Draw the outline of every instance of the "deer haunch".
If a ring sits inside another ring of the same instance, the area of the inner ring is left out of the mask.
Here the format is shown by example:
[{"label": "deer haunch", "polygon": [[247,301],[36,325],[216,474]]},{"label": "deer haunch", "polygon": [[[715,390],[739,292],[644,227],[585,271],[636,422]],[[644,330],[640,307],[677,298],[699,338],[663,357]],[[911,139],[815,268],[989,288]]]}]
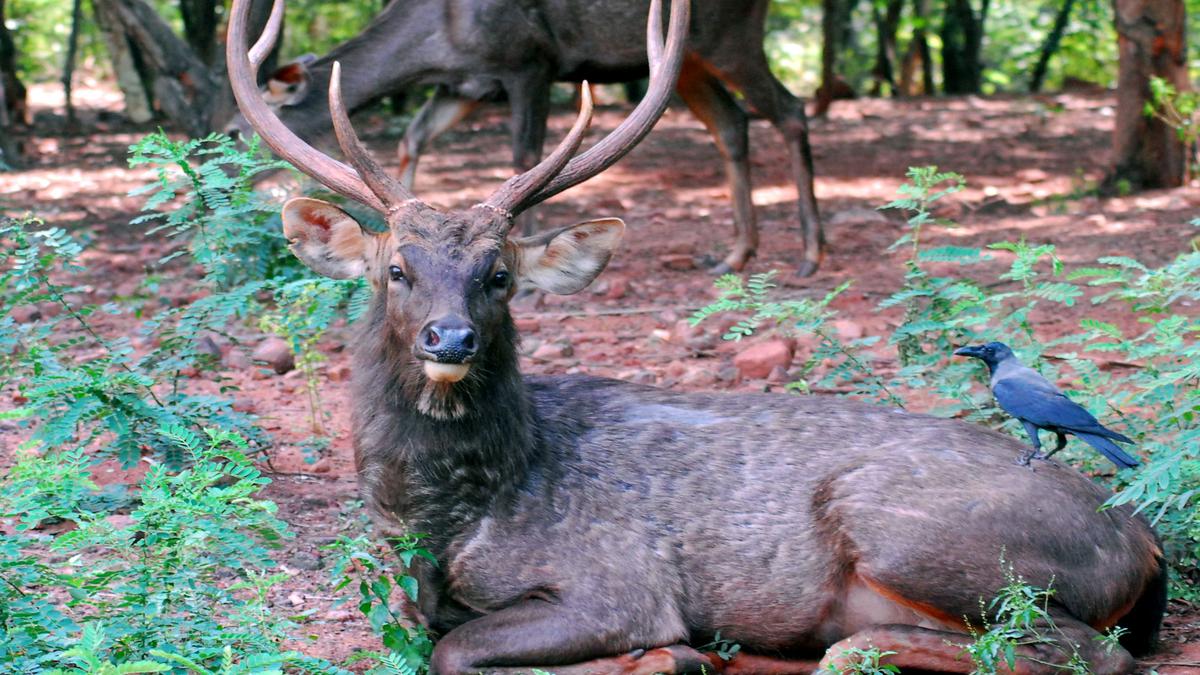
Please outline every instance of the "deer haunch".
[{"label": "deer haunch", "polygon": [[[621,239],[625,224],[613,218],[593,220],[523,240],[509,238],[516,214],[604,170],[632,148],[660,116],[683,64],[688,3],[674,2],[664,43],[657,4],[650,11],[647,45],[652,80],[645,98],[611,134],[577,157],[592,104],[585,87],[580,115],[568,136],[548,157],[469,210],[449,213],[428,207],[382,170],[356,138],[340,95],[340,65],[332,69],[329,96],[335,134],[352,167],[330,159],[291,134],[259,96],[253,75],[272,45],[284,8],[277,2],[264,35],[245,54],[247,0],[234,0],[227,48],[231,82],[242,111],[273,150],[328,186],[385,214],[389,230],[371,233],[331,203],[293,199],[283,209],[284,231],[294,253],[312,269],[333,278],[366,277],[374,294],[356,343],[353,423],[357,469],[364,503],[383,525],[425,533],[437,567],[416,559],[420,613],[440,639],[432,656],[434,673],[521,672],[537,667],[574,672],[630,673],[691,669],[703,664],[690,647],[720,635],[754,650],[781,654],[833,646],[830,663],[869,639],[908,650],[895,658],[965,672],[971,668],[943,638],[957,636],[1005,582],[1000,556],[1029,584],[1054,589],[1051,611],[1059,631],[1099,673],[1120,673],[1131,661],[1128,651],[1101,652],[1088,638],[1117,621],[1131,629],[1125,643],[1143,649],[1153,643],[1165,602],[1161,553],[1150,526],[1126,507],[1099,511],[1107,492],[1070,468],[1050,461],[1031,471],[1014,463],[1024,448],[1013,439],[967,424],[832,398],[682,394],[595,377],[521,377],[509,302],[519,282],[557,293],[578,293],[600,274]],[[1024,672],[1051,672],[1067,653],[1037,645],[1024,654]]]}]

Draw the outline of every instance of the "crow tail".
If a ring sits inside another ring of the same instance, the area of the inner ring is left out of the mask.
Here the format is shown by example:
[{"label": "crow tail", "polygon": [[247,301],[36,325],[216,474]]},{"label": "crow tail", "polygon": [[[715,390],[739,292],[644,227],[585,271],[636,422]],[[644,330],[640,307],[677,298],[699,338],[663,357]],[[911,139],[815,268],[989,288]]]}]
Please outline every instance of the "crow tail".
[{"label": "crow tail", "polygon": [[1076,436],[1090,445],[1119,467],[1124,468],[1132,468],[1138,466],[1138,461],[1121,449],[1106,437],[1090,433],[1082,433],[1077,431],[1073,432]]},{"label": "crow tail", "polygon": [[1094,429],[1089,429],[1084,433],[1090,433],[1120,442],[1132,444],[1134,441],[1128,437],[1120,433],[1107,428],[1097,423]]}]

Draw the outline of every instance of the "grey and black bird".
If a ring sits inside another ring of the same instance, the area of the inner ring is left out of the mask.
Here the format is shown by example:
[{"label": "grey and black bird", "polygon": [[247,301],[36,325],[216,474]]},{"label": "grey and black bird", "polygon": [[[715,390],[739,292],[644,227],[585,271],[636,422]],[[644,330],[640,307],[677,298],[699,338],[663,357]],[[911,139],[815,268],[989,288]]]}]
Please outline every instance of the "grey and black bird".
[{"label": "grey and black bird", "polygon": [[[1026,465],[1031,458],[1047,459],[1066,445],[1066,434],[1073,434],[1090,445],[1119,467],[1132,468],[1138,465],[1137,460],[1112,442],[1134,443],[1130,438],[1102,426],[1090,412],[1068,398],[1053,384],[1032,369],[1022,364],[1007,345],[999,342],[990,342],[983,345],[961,347],[953,354],[980,359],[987,365],[991,374],[991,389],[999,406],[1022,423],[1033,444],[1033,450],[1020,459]],[[1052,431],[1057,435],[1056,447],[1044,456],[1040,454],[1041,444],[1038,433],[1041,429]]]}]

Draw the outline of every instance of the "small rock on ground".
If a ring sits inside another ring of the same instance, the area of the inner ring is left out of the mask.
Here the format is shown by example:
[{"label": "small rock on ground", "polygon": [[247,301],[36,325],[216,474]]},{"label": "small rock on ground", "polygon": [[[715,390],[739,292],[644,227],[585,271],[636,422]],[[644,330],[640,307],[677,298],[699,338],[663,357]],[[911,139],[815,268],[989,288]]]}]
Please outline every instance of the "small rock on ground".
[{"label": "small rock on ground", "polygon": [[285,340],[277,337],[268,337],[261,342],[251,354],[251,361],[265,364],[273,369],[276,374],[284,374],[295,368],[295,361],[289,345]]},{"label": "small rock on ground", "polygon": [[754,344],[745,349],[734,358],[734,365],[743,377],[751,379],[760,379],[768,377],[774,368],[781,367],[785,370],[791,363],[794,356],[794,346],[790,341],[779,339]]}]

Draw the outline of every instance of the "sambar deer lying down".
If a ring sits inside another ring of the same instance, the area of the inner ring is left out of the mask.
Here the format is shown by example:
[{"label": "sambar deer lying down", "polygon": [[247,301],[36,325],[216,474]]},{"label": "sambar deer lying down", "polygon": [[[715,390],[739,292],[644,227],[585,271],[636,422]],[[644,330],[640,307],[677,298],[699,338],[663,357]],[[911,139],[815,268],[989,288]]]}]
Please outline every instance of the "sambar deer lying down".
[{"label": "sambar deer lying down", "polygon": [[[412,121],[400,146],[402,181],[411,188],[419,155],[433,137],[460,121],[482,100],[503,93],[509,98],[513,165],[519,173],[537,164],[545,139],[551,87],[555,81],[621,82],[645,76],[647,61],[639,35],[650,0],[393,0],[361,33],[311,62],[289,64],[272,75],[265,88],[277,106],[283,123],[310,143],[328,134],[331,123],[325,95],[334,61],[344,65],[343,100],[352,111],[382,96],[419,84],[438,84],[436,93]],[[741,270],[758,248],[749,159],[748,115],[730,92],[739,92],[748,107],[772,122],[782,136],[790,154],[790,174],[796,185],[805,256],[796,269],[801,277],[815,272],[821,260],[824,238],[813,188],[813,165],[803,101],[792,95],[771,73],[762,45],[769,0],[707,0],[696,3],[677,92],[710,133],[723,160],[733,206],[735,238],[727,256],[712,271]],[[526,217],[520,224],[527,228],[534,222]]]},{"label": "sambar deer lying down", "polygon": [[[637,673],[766,668],[751,656],[710,662],[690,648],[720,634],[750,652],[778,656],[828,648],[825,663],[839,663],[847,646],[893,650],[898,665],[967,673],[960,651],[968,620],[978,625],[981,604],[1003,586],[1002,554],[1028,583],[1055,591],[1050,606],[1057,642],[1023,646],[1019,672],[1049,673],[1076,648],[1096,673],[1128,673],[1134,661],[1125,647],[1107,651],[1093,638],[1116,624],[1130,630],[1121,640],[1130,651],[1145,651],[1154,640],[1165,602],[1165,570],[1156,537],[1145,521],[1124,508],[1099,510],[1107,492],[1065,465],[1049,462],[1032,471],[1015,463],[1025,448],[1014,439],[968,424],[833,398],[756,395],[684,394],[594,377],[521,377],[508,301],[519,282],[564,295],[580,291],[602,271],[625,227],[615,218],[592,220],[527,239],[509,239],[515,214],[606,169],[646,134],[664,109],[680,65],[689,5],[674,2],[664,45],[656,0],[647,32],[652,76],[648,94],[626,120],[591,149],[574,157],[590,119],[590,97],[566,139],[538,166],[509,180],[486,201],[462,212],[442,212],[419,201],[375,163],[350,127],[335,65],[328,94],[336,135],[353,168],[321,154],[292,135],[259,96],[253,73],[277,35],[282,2],[249,54],[244,49],[247,0],[234,1],[228,43],[230,76],[243,113],[274,151],[329,187],[386,214],[389,231],[371,234],[333,204],[294,198],[283,207],[284,230],[296,255],[317,273],[336,278],[367,276],[375,292],[355,354],[353,427],[361,492],[367,505],[385,525],[424,533],[439,565],[420,567],[419,610],[439,640],[431,660],[434,673],[527,672],[536,666],[560,673]],[[801,666],[775,661],[774,673]]]}]

